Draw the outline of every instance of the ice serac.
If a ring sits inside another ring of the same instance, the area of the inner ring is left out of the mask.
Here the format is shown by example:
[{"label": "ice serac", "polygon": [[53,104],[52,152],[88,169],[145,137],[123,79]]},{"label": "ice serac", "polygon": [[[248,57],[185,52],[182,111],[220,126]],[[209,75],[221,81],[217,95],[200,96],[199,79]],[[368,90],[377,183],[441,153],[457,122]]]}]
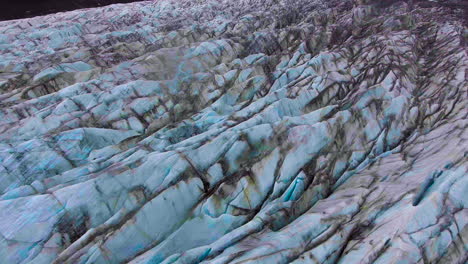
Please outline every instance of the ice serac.
[{"label": "ice serac", "polygon": [[160,0],[87,9],[22,20],[0,22],[0,263],[81,263],[267,263],[378,263],[466,263],[468,247],[468,83],[467,30],[462,1],[416,1],[222,0],[178,1]]}]

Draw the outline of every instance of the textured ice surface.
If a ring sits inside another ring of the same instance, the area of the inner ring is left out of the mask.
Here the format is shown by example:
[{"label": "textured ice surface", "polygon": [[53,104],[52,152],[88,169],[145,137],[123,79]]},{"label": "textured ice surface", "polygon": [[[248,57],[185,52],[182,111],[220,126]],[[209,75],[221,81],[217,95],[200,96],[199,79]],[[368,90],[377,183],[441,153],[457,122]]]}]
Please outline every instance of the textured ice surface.
[{"label": "textured ice surface", "polygon": [[175,1],[163,0],[110,6],[0,23],[0,263],[343,263],[466,263],[468,246],[467,109],[468,103],[466,29],[447,8],[403,1],[384,7],[371,1],[263,1]]}]

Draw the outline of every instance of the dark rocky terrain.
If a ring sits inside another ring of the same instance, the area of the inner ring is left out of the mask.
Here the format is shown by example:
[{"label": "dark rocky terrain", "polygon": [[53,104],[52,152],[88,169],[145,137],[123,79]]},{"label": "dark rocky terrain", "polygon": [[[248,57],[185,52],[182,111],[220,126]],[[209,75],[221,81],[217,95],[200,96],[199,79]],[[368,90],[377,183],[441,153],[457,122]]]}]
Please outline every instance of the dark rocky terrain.
[{"label": "dark rocky terrain", "polygon": [[468,136],[467,27],[464,18],[464,2],[436,1],[215,0],[175,1],[164,0],[107,6],[0,23],[0,263],[339,263],[343,264],[424,263],[466,263],[468,244]]},{"label": "dark rocky terrain", "polygon": [[9,20],[27,18],[54,13],[74,10],[79,9],[89,8],[109,5],[111,4],[136,2],[139,0],[17,0],[13,1],[9,0],[5,0],[0,10],[0,20]]}]

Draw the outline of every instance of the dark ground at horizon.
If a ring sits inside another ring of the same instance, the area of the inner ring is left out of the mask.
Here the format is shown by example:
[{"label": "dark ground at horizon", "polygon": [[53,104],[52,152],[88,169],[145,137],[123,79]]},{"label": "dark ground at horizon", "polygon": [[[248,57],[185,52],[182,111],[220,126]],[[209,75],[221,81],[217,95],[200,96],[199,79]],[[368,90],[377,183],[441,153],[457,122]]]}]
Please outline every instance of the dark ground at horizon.
[{"label": "dark ground at horizon", "polygon": [[9,20],[39,16],[54,13],[74,10],[84,8],[96,7],[119,3],[124,3],[141,1],[143,0],[0,0],[0,21]]}]

